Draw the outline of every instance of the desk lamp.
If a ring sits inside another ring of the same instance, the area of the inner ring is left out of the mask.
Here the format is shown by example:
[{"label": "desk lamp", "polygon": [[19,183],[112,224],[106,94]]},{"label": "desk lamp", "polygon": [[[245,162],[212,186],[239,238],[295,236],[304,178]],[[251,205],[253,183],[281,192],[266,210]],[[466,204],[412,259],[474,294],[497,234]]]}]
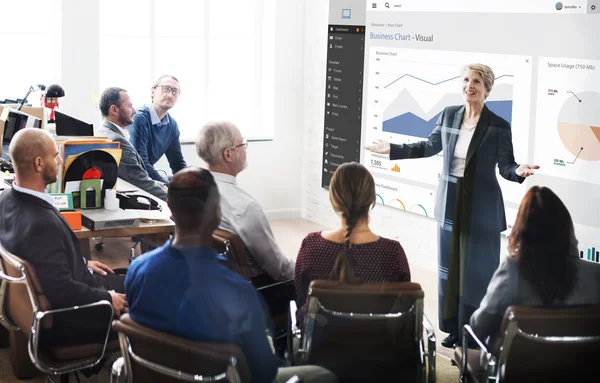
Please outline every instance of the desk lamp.
[{"label": "desk lamp", "polygon": [[29,87],[28,91],[23,99],[20,103],[20,105],[18,109],[20,111],[24,105],[27,101],[28,97],[32,91],[40,90],[44,91],[46,88],[46,86],[42,84],[36,84],[38,85],[34,86],[33,85]]},{"label": "desk lamp", "polygon": [[59,106],[58,98],[66,96],[64,90],[60,85],[56,84],[48,85],[45,95],[42,96],[42,104],[47,108],[51,109],[48,122],[54,122],[55,112],[54,114],[54,109]]}]

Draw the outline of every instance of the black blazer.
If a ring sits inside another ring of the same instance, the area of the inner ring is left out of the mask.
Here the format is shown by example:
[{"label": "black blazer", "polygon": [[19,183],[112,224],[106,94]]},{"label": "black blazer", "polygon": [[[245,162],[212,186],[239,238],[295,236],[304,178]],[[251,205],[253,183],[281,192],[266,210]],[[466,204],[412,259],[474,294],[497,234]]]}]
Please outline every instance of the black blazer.
[{"label": "black blazer", "polygon": [[[515,171],[519,166],[514,159],[510,124],[484,106],[476,129],[467,152],[464,176],[464,191],[471,213],[468,217],[470,224],[487,232],[498,233],[506,229],[506,223],[502,193],[496,176],[495,167],[498,166],[501,175],[507,180],[522,183],[525,178],[518,176]],[[436,126],[427,139],[416,143],[399,145],[391,144],[390,160],[429,157],[435,155],[443,150],[443,165],[435,205],[435,217],[443,224],[454,217],[445,217],[445,204],[455,202],[446,200],[448,183],[457,178],[449,174],[456,144],[465,111],[465,105],[446,107],[437,121]]]},{"label": "black blazer", "polygon": [[79,241],[65,220],[55,208],[42,199],[10,188],[0,194],[0,243],[9,251],[30,263],[34,268],[42,288],[53,309],[86,304],[103,300],[112,301],[110,294],[89,272],[81,254]]}]

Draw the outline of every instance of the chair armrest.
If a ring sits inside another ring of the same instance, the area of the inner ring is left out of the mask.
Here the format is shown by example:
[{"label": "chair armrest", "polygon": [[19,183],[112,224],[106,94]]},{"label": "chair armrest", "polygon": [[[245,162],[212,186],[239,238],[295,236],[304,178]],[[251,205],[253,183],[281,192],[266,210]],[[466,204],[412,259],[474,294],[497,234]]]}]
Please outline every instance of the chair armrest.
[{"label": "chair armrest", "polygon": [[488,367],[495,365],[495,360],[493,356],[489,351],[484,343],[479,339],[470,325],[466,324],[463,326],[462,339],[462,361],[461,371],[460,382],[464,382],[467,366],[469,337],[473,339],[476,343],[481,351],[483,352],[486,359],[486,365],[484,366],[485,370],[489,372]]},{"label": "chair armrest", "polygon": [[295,279],[291,279],[282,281],[277,281],[275,282],[270,284],[257,287],[256,288],[257,291],[259,291],[273,288],[286,284],[290,284],[290,282],[293,286],[294,280]]},{"label": "chair armrest", "polygon": [[297,325],[297,306],[295,301],[291,300],[289,303],[288,319],[287,344],[286,361],[291,365],[295,365],[296,361],[296,358],[294,346],[294,339],[301,339],[301,331]]},{"label": "chair armrest", "polygon": [[423,326],[427,334],[427,352],[423,354],[428,360],[428,381],[434,383],[436,380],[436,372],[435,368],[436,358],[436,341],[435,332],[433,327],[431,323],[425,314],[423,316]]},{"label": "chair armrest", "polygon": [[122,356],[117,359],[116,359],[111,368],[111,382],[119,382],[121,377],[126,375],[125,374],[124,369],[125,362],[124,357],[122,357]]},{"label": "chair armrest", "polygon": [[301,336],[301,331],[297,325],[297,305],[295,301],[291,300],[289,303],[289,310],[290,328],[291,332],[295,337],[300,338]]},{"label": "chair armrest", "polygon": [[[112,319],[114,314],[112,304],[105,299],[100,301],[83,305],[51,310],[34,312],[34,316],[32,326],[31,338],[28,344],[30,357],[35,366],[43,372],[51,374],[60,374],[69,372],[74,370],[93,366],[100,362],[104,357],[112,324]],[[43,318],[48,315],[84,310],[101,306],[105,306],[110,314],[107,321],[107,329],[101,354],[97,360],[84,363],[80,360],[65,364],[58,368],[50,368],[41,361],[38,354],[39,354],[40,329]]]}]

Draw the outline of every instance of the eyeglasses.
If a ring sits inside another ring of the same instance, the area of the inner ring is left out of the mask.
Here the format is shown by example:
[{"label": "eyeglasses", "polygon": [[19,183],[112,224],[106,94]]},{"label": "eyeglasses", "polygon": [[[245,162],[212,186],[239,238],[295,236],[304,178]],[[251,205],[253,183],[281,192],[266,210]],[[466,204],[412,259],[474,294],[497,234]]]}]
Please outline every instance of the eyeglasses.
[{"label": "eyeglasses", "polygon": [[160,85],[162,93],[165,94],[173,93],[171,94],[176,97],[182,92],[179,89],[170,87],[171,86],[164,85]]},{"label": "eyeglasses", "polygon": [[247,149],[248,145],[248,143],[246,139],[244,137],[241,144],[237,145],[227,148],[228,149],[235,149],[239,147],[244,147],[244,149]]}]

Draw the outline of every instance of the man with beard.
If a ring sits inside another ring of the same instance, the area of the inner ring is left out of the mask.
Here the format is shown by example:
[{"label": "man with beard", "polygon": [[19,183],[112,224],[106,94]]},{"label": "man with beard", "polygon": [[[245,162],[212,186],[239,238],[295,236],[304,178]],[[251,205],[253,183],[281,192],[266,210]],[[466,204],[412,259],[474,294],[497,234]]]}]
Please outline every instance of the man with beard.
[{"label": "man with beard", "polygon": [[231,122],[211,122],[204,125],[200,131],[196,141],[197,154],[206,162],[216,181],[221,197],[221,207],[222,217],[220,227],[234,233],[239,236],[248,252],[247,256],[254,277],[266,273],[274,280],[279,281],[293,279],[295,263],[284,255],[275,241],[272,231],[263,210],[256,200],[237,185],[236,177],[246,166],[246,156],[247,142],[242,136],[239,129]]},{"label": "man with beard", "polygon": [[105,136],[114,141],[119,142],[122,153],[118,171],[118,177],[147,192],[163,200],[166,200],[167,192],[167,188],[163,182],[154,180],[149,176],[148,171],[142,159],[135,148],[129,141],[129,132],[124,128],[133,122],[133,116],[136,112],[132,105],[130,98],[126,90],[115,87],[105,89],[100,98],[100,109],[104,119],[102,126],[96,133],[101,136]]},{"label": "man with beard", "polygon": [[[11,141],[9,149],[15,171],[15,179],[10,189],[4,191],[0,197],[0,242],[5,249],[27,261],[33,266],[45,296],[53,309],[83,305],[104,300],[111,302],[116,316],[126,311],[123,276],[118,276],[107,266],[97,261],[87,261],[82,257],[79,241],[54,204],[54,198],[45,192],[46,186],[57,181],[58,168],[62,161],[56,143],[50,134],[40,129],[26,128],[18,132]],[[107,316],[91,308],[64,315],[54,315],[52,327],[43,331],[42,346],[68,345],[103,342],[109,325]]]},{"label": "man with beard", "polygon": [[133,124],[128,127],[131,142],[138,152],[150,177],[155,180],[163,182],[168,185],[168,180],[162,177],[153,166],[165,154],[173,174],[187,166],[183,156],[179,138],[180,134],[177,122],[168,112],[175,105],[181,92],[179,82],[173,75],[162,75],[154,84],[151,89],[152,104],[143,106],[139,108],[133,120]]}]

